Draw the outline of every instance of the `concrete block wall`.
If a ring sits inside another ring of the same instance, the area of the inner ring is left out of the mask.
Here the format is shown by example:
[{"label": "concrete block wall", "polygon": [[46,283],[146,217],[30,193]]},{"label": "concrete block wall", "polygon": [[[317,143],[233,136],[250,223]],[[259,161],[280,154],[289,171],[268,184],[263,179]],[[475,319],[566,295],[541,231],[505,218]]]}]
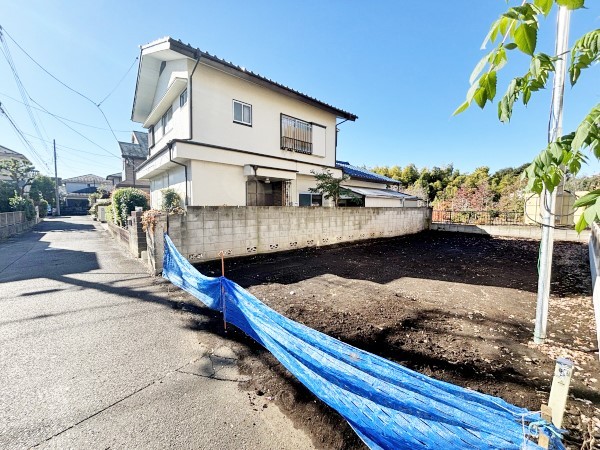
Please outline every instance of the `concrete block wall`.
[{"label": "concrete block wall", "polygon": [[143,230],[143,225],[141,220],[142,216],[142,211],[132,211],[130,216],[128,219],[128,226],[129,238],[128,242],[130,251],[133,255],[139,258],[142,252],[147,250],[146,234]]},{"label": "concrete block wall", "polygon": [[[477,234],[483,234],[493,236],[524,238],[541,240],[541,227],[537,226],[506,226],[484,225],[451,224],[445,223],[432,223],[430,228],[433,230]],[[590,237],[590,230],[584,230],[579,234],[573,229],[563,229],[559,228],[554,230],[554,240],[560,241],[587,242]]]},{"label": "concrete block wall", "polygon": [[31,229],[35,225],[40,221],[36,218],[28,222],[25,217],[25,213],[21,211],[0,213],[0,239],[4,239]]},{"label": "concrete block wall", "polygon": [[374,238],[387,237],[416,233],[429,227],[430,209],[425,207],[405,208],[332,208],[266,207],[188,207],[186,215],[168,217],[168,233],[179,251],[192,262],[200,262],[219,258],[219,252],[224,251],[226,256],[243,256],[261,253],[284,251],[307,247],[328,245]]}]

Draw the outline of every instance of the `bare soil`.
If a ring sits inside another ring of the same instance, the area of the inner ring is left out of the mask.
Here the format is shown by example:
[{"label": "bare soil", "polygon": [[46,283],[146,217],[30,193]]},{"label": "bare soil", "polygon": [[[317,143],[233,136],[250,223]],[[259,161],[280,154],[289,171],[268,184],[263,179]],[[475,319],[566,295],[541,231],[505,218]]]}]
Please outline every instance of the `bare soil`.
[{"label": "bare soil", "polygon": [[[549,316],[549,337],[543,346],[532,344],[537,286],[537,263],[539,242],[430,231],[408,236],[226,260],[226,276],[247,289],[264,302],[286,316],[355,346],[377,354],[432,377],[500,397],[516,405],[537,411],[547,401],[556,357],[563,356],[573,360],[576,367],[563,426],[569,431],[566,441],[570,448],[595,448],[600,440],[600,366],[594,326],[587,246],[583,244],[556,242]],[[365,447],[341,417],[313,396],[267,352],[230,325],[227,334],[237,345],[242,370],[253,377],[247,386],[249,403],[263,408],[274,402],[311,435],[316,447],[331,449],[357,449]],[[196,265],[203,274],[220,275],[220,261]],[[213,319],[208,326],[216,333],[224,333],[218,315],[210,313]]]}]

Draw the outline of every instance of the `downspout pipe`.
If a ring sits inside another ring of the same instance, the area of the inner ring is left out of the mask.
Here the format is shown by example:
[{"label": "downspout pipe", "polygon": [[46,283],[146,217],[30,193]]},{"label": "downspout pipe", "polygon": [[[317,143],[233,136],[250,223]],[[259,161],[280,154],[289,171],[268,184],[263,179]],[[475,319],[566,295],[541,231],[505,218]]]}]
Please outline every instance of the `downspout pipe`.
[{"label": "downspout pipe", "polygon": [[187,167],[186,165],[173,160],[172,155],[172,150],[173,144],[170,140],[167,144],[169,151],[169,160],[173,163],[181,166],[184,168],[185,182],[185,195],[184,206],[187,207],[188,205],[188,176]]},{"label": "downspout pipe", "polygon": [[197,49],[195,52],[195,59],[196,61],[193,69],[190,75],[189,82],[188,96],[189,106],[189,136],[188,140],[193,140],[193,77],[199,63],[200,57]]}]

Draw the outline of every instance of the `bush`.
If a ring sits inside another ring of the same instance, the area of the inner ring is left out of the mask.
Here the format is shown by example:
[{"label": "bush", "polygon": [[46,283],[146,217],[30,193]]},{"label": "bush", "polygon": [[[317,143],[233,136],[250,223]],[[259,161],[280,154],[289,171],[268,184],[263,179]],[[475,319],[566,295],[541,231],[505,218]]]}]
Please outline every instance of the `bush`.
[{"label": "bush", "polygon": [[47,216],[49,203],[46,200],[42,199],[41,199],[38,204],[38,210],[40,219],[41,218],[43,218]]},{"label": "bush", "polygon": [[105,212],[105,218],[107,222],[110,222],[115,223],[112,204],[109,204],[106,209]]},{"label": "bush", "polygon": [[36,217],[35,207],[33,202],[31,199],[25,198],[16,195],[9,199],[10,208],[14,211],[24,211],[26,220],[31,220]]},{"label": "bush", "polygon": [[96,217],[98,216],[98,207],[101,206],[106,206],[111,205],[111,200],[109,199],[100,199],[95,202],[88,211],[88,215],[89,214]]},{"label": "bush", "polygon": [[148,208],[148,198],[146,193],[136,188],[122,188],[114,191],[112,195],[112,204],[115,223],[122,227],[126,226],[127,218],[136,207],[141,207],[146,211]]},{"label": "bush", "polygon": [[169,213],[177,211],[181,208],[182,200],[178,192],[171,188],[161,190],[162,197],[161,210]]}]

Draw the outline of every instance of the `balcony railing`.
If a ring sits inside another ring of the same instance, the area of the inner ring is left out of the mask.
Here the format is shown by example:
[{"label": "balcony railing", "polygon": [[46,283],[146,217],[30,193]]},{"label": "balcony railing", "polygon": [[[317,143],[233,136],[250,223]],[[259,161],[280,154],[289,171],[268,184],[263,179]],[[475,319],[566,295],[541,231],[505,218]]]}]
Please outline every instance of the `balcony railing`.
[{"label": "balcony railing", "polygon": [[288,150],[306,154],[312,154],[312,124],[292,117],[281,114],[281,149]]}]

